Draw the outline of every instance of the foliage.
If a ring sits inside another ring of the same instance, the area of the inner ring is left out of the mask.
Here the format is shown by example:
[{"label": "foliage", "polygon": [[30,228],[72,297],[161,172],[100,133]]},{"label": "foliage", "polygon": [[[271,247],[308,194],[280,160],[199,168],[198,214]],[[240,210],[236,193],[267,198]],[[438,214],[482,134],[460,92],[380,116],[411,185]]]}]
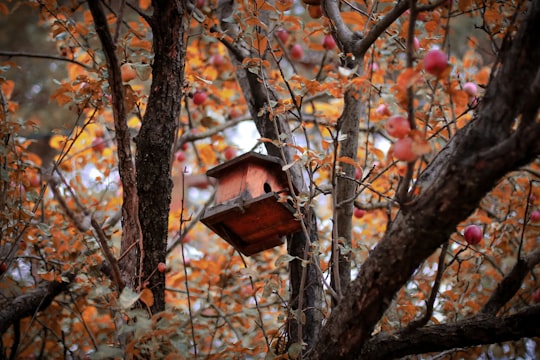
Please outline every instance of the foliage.
[{"label": "foliage", "polygon": [[[182,97],[174,100],[182,104],[168,159],[152,159],[169,163],[174,184],[168,222],[165,269],[155,267],[152,273],[131,274],[137,286],[123,286],[117,262],[127,253],[122,237],[123,193],[114,110],[123,100],[130,136],[135,140],[149,105],[152,80],[161,69],[156,67],[150,15],[159,2],[102,2],[120,63],[132,65],[136,77],[122,83],[123,99],[113,96],[110,63],[95,30],[93,15],[85,3],[41,0],[0,3],[2,22],[30,11],[59,53],[46,56],[36,43],[34,57],[60,65],[65,72],[48,91],[60,114],[68,107],[70,120],[51,131],[46,116],[23,116],[37,109],[24,100],[18,61],[17,47],[0,64],[1,153],[0,248],[0,301],[6,309],[25,295],[40,294],[44,284],[69,284],[68,289],[58,289],[48,304],[40,304],[16,320],[2,326],[2,356],[53,358],[182,358],[198,356],[212,358],[295,358],[311,355],[312,344],[288,343],[290,320],[305,321],[303,310],[291,309],[288,266],[299,258],[288,254],[284,245],[246,258],[198,222],[201,214],[213,199],[214,187],[202,173],[230,158],[230,148],[238,154],[251,148],[261,151],[271,143],[293,155],[282,155],[289,176],[300,166],[305,187],[291,197],[301,219],[301,208],[313,209],[317,217],[317,234],[302,265],[317,262],[324,289],[320,311],[327,318],[346,308],[335,307],[347,290],[348,280],[336,281],[337,254],[351,264],[353,280],[396,219],[424,189],[417,185],[440,153],[454,144],[481,112],[483,97],[501,65],[499,57],[524,20],[531,5],[525,2],[484,0],[385,2],[371,1],[339,4],[340,18],[347,30],[367,38],[376,33],[364,58],[358,59],[339,42],[341,30],[328,3],[323,18],[311,18],[304,3],[285,0],[237,2],[230,17],[220,18],[226,4],[212,0],[189,3],[185,10],[185,61]],[[476,208],[452,230],[447,242],[430,252],[392,299],[369,335],[384,335],[419,326],[451,323],[476,316],[523,259],[528,263],[514,293],[495,312],[502,316],[517,314],[532,304],[538,275],[540,224],[531,218],[532,211],[540,210],[540,165],[537,146],[525,163],[501,174],[471,207]],[[494,339],[447,348],[446,357],[536,357],[539,351],[537,332],[522,337]],[[413,162],[398,161],[393,146],[398,140],[388,134],[384,124],[393,113],[410,119]],[[449,54],[448,65],[438,77],[425,71],[421,60],[435,46]],[[284,120],[291,129],[274,138],[246,135],[263,116],[271,127]],[[150,277],[164,271],[166,310],[153,313],[156,283]],[[350,145],[351,134],[342,132],[349,103],[361,104],[355,116],[358,139]],[[241,75],[254,74],[266,93],[247,98]],[[467,245],[462,230],[472,223],[483,229],[483,240],[477,245]],[[51,161],[31,148],[45,136],[54,155]],[[337,49],[324,48],[323,37],[331,33],[338,41]],[[339,184],[345,184],[354,196],[340,201]],[[300,44],[305,52],[300,60],[290,55],[293,45]],[[478,95],[471,96],[463,86],[470,81],[478,86]],[[349,234],[338,229],[346,217],[352,224]],[[208,98],[194,103],[194,94],[203,91]],[[353,207],[367,211],[361,218],[353,217]],[[227,23],[238,27],[237,33],[222,30]],[[511,127],[518,129],[525,120],[520,116]],[[277,31],[285,29],[290,36],[283,41]],[[265,104],[253,111],[261,96]],[[138,141],[131,142],[134,155]],[[538,124],[537,107],[533,119]],[[345,153],[353,145],[354,154]]]}]

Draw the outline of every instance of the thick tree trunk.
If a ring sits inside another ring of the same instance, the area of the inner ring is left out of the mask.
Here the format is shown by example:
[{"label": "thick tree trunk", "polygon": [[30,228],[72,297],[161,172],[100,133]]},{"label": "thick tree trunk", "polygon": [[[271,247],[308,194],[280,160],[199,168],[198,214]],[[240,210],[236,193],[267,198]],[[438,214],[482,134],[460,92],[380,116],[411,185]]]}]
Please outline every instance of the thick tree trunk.
[{"label": "thick tree trunk", "polygon": [[[362,266],[358,276],[344,296],[343,300],[333,311],[321,333],[312,358],[317,359],[340,358],[353,358],[362,351],[364,345],[395,294],[408,280],[420,263],[446,241],[459,223],[475,209],[482,198],[505,174],[529,162],[540,153],[540,124],[536,121],[540,99],[540,48],[537,43],[540,36],[540,2],[531,2],[529,11],[513,41],[504,44],[499,66],[495,66],[493,77],[490,82],[476,118],[456,134],[419,177],[416,186],[419,192],[406,207],[402,208],[383,238]],[[522,114],[517,129],[513,129],[518,114]]]},{"label": "thick tree trunk", "polygon": [[139,202],[139,218],[143,237],[142,261],[142,280],[148,281],[154,295],[154,304],[151,308],[152,312],[162,311],[165,307],[164,291],[165,287],[165,274],[156,270],[159,263],[165,262],[168,227],[168,217],[171,198],[172,182],[170,176],[170,162],[174,137],[181,106],[184,72],[185,45],[184,40],[184,10],[176,1],[152,1],[154,12],[150,21],[153,33],[153,42],[155,54],[152,73],[152,83],[146,111],[143,119],[141,128],[136,140],[137,148],[136,161]]}]

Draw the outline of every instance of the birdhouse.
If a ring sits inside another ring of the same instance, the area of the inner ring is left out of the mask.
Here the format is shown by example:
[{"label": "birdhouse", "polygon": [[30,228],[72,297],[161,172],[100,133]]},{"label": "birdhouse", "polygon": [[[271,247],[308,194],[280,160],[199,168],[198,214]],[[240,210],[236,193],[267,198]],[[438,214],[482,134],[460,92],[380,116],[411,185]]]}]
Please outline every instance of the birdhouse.
[{"label": "birdhouse", "polygon": [[299,231],[301,226],[300,222],[294,217],[295,211],[291,201],[286,201],[285,196],[289,195],[289,188],[286,175],[282,168],[282,163],[279,158],[260,154],[253,152],[249,152],[207,171],[207,175],[216,179],[216,186],[215,205],[206,209],[201,219],[204,224],[246,256],[283,244],[283,236]]}]

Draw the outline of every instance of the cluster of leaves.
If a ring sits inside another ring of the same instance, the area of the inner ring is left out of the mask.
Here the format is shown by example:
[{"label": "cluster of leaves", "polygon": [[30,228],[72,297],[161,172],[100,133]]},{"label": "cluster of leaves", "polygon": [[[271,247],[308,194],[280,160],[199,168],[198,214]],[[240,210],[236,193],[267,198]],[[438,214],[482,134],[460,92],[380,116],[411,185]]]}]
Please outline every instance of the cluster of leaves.
[{"label": "cluster of leaves", "polygon": [[[191,12],[188,25],[183,105],[173,152],[186,155],[171,157],[175,185],[169,221],[169,244],[166,270],[166,292],[167,310],[149,317],[147,310],[154,303],[151,285],[119,292],[107,253],[120,258],[121,193],[106,59],[99,47],[90,12],[77,2],[64,4],[42,0],[21,5],[34,7],[67,65],[67,75],[51,93],[51,100],[72,110],[77,118],[75,127],[60,129],[49,140],[56,154],[51,164],[43,164],[41,158],[29,150],[32,141],[18,138],[22,128],[41,127],[18,117],[17,106],[10,98],[17,81],[9,80],[14,61],[1,63],[1,209],[0,270],[1,303],[32,292],[47,282],[72,283],[68,291],[56,297],[45,310],[25,318],[15,327],[3,330],[3,348],[17,349],[19,357],[53,357],[67,353],[74,357],[122,356],[126,351],[131,358],[197,353],[213,358],[234,354],[257,357],[280,352],[288,317],[303,318],[289,307],[286,264],[294,259],[281,248],[269,250],[247,260],[197,222],[212,195],[211,184],[195,176],[230,158],[226,151],[246,142],[235,126],[253,119],[237,78],[239,69],[259,75],[267,91],[277,97],[258,112],[275,119],[285,118],[292,128],[292,137],[260,140],[254,147],[269,141],[294,150],[294,159],[285,168],[298,164],[305,169],[306,190],[293,198],[298,207],[307,205],[317,212],[319,243],[312,249],[321,262],[321,275],[326,286],[331,276],[330,254],[336,242],[357,268],[368,257],[399,210],[399,182],[408,177],[414,194],[416,177],[459,130],[471,121],[491,74],[491,64],[498,54],[491,52],[514,27],[518,2],[474,1],[443,2],[417,14],[403,13],[375,41],[367,58],[355,70],[342,66],[351,55],[323,46],[323,38],[333,32],[329,18],[311,18],[304,4],[278,0],[274,6],[265,1],[239,2],[231,17],[224,20],[240,27],[239,39],[219,31],[218,1],[197,2]],[[530,216],[540,208],[540,163],[535,161],[522,170],[509,174],[485,197],[476,211],[456,229],[447,247],[427,259],[399,293],[375,331],[393,331],[404,327],[423,315],[430,298],[438,292],[430,320],[435,323],[458,320],[478,312],[520,254],[528,254],[538,246],[540,227]],[[142,14],[151,8],[149,2],[140,0],[138,6],[123,4],[120,9],[110,8],[109,23],[120,61],[135,70],[135,76],[123,83],[130,128],[135,137],[147,104],[153,59],[152,34]],[[339,241],[334,232],[336,177],[344,177],[343,165],[356,167],[354,205],[366,215],[354,219],[351,244]],[[344,107],[344,94],[352,89],[364,108],[356,157],[337,156],[345,136],[339,132],[339,118]],[[394,138],[385,131],[386,120],[394,113],[410,118],[417,162],[403,163],[393,157]],[[343,6],[341,16],[352,31],[367,32],[394,7],[374,2]],[[436,45],[449,54],[449,66],[438,77],[425,72],[421,59]],[[510,314],[531,302],[537,281],[533,271],[502,312]],[[495,345],[468,350],[469,357],[484,352],[514,356],[527,354],[524,341],[503,346]],[[461,234],[467,224],[481,225],[484,236],[480,245],[468,245]],[[236,61],[225,45],[238,42],[260,56]],[[327,285],[321,312],[328,316],[332,307],[332,291]],[[472,21],[481,28],[474,33],[458,34],[457,28]],[[479,95],[471,96],[463,87],[466,82],[477,83]],[[291,50],[299,43],[305,52],[300,59]],[[0,10],[7,16],[18,7],[3,5]],[[194,97],[199,91],[209,96],[199,103]],[[290,346],[288,355],[294,359],[299,349]],[[284,30],[290,35],[285,39],[277,35]],[[429,6],[428,1],[418,1],[417,6]]]}]

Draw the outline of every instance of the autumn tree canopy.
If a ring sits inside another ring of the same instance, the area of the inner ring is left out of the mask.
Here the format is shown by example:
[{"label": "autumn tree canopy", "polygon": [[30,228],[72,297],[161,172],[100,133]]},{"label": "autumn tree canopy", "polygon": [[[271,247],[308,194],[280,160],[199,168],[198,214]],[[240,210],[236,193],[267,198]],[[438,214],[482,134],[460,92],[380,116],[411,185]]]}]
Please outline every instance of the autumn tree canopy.
[{"label": "autumn tree canopy", "polygon": [[[540,358],[540,290],[538,276],[540,257],[540,1],[457,0],[341,1],[334,0],[58,1],[0,1],[0,29],[5,36],[0,39],[0,358],[128,358],[385,359],[419,355],[423,358]],[[246,257],[200,222],[204,212],[215,204],[216,184],[205,172],[248,151],[272,156],[289,189],[275,201],[287,203],[300,230],[286,236],[282,245]]]}]

